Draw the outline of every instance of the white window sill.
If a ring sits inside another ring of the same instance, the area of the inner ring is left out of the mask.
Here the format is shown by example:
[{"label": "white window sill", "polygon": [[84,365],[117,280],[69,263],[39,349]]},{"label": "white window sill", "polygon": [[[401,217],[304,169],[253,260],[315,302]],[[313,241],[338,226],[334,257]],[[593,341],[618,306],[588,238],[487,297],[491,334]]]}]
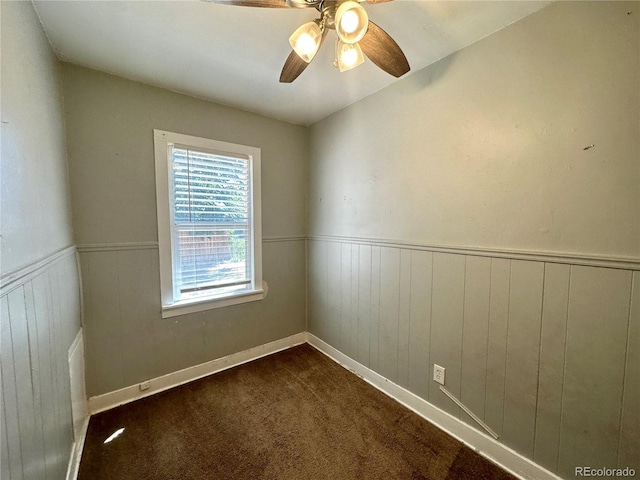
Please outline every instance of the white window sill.
[{"label": "white window sill", "polygon": [[193,299],[177,302],[171,305],[162,305],[162,318],[168,318],[212,309],[225,307],[264,299],[266,296],[266,289],[255,290],[228,295],[216,298]]}]

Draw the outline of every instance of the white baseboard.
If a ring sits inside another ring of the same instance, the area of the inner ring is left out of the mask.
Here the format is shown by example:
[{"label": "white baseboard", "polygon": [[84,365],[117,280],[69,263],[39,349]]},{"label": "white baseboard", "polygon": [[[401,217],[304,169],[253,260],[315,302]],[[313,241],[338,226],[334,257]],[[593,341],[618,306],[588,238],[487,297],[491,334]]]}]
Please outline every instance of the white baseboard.
[{"label": "white baseboard", "polygon": [[90,417],[86,416],[72,446],[67,472],[66,480],[77,480],[81,459],[87,433]]},{"label": "white baseboard", "polygon": [[73,429],[74,441],[71,450],[68,466],[66,480],[76,480],[78,473],[81,458],[89,422],[89,418],[88,403],[86,398],[85,379],[85,372],[84,367],[85,363],[83,333],[83,328],[80,328],[68,351],[68,358],[70,385],[70,396],[71,400]]},{"label": "white baseboard", "polygon": [[72,415],[74,435],[74,440],[77,441],[84,423],[89,415],[86,391],[85,378],[85,362],[83,332],[82,326],[78,332],[68,351],[68,360],[70,383],[70,388],[72,407]]},{"label": "white baseboard", "polygon": [[307,331],[306,338],[308,343],[333,360],[362,378],[376,388],[416,413],[448,434],[457,439],[481,455],[517,477],[526,480],[562,480],[558,476],[531,461],[525,457],[428,402],[352,359]]},{"label": "white baseboard", "polygon": [[306,333],[302,332],[297,334],[237,353],[155,378],[148,381],[150,386],[147,390],[141,391],[138,384],[129,386],[109,393],[89,398],[89,413],[92,415],[184,384],[254,360],[306,342]]}]

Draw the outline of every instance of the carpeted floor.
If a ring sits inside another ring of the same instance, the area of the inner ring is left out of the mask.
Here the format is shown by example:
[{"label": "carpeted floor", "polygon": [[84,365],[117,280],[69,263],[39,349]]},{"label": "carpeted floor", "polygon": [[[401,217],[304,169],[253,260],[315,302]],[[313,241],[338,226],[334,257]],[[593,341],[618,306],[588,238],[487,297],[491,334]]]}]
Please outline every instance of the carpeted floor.
[{"label": "carpeted floor", "polygon": [[[79,473],[79,480],[272,479],[367,479],[490,479],[505,480],[514,478],[312,348],[305,344],[94,416],[90,422]],[[121,427],[123,433],[105,445],[105,440]]]}]

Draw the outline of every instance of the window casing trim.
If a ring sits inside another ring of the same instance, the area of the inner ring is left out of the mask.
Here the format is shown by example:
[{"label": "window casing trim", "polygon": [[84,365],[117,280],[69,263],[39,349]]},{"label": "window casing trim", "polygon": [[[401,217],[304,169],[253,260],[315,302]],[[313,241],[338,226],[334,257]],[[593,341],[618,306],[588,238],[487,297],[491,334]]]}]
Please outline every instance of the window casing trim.
[{"label": "window casing trim", "polygon": [[[260,148],[224,142],[154,129],[154,147],[156,182],[156,194],[162,314],[164,318],[263,299],[266,293],[263,287],[262,274],[261,188]],[[252,207],[251,225],[252,237],[250,244],[253,267],[253,274],[250,288],[226,294],[208,296],[200,298],[175,301],[173,280],[174,258],[172,250],[172,238],[171,223],[173,216],[173,204],[170,172],[172,167],[170,151],[173,146],[193,148],[238,157],[247,158],[249,162],[251,184],[249,188],[249,194]]]}]

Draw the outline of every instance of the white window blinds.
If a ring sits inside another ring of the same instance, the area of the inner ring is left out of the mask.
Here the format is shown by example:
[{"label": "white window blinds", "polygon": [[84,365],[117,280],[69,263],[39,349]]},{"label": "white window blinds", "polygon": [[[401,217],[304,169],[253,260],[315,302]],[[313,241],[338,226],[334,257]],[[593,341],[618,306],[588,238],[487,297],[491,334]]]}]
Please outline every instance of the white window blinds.
[{"label": "white window blinds", "polygon": [[154,144],[160,278],[162,317],[166,318],[261,300],[266,296],[262,275],[261,198],[261,152],[260,148],[155,129]]},{"label": "white window blinds", "polygon": [[174,298],[182,299],[219,293],[227,293],[252,287],[252,252],[251,171],[249,159],[215,152],[199,151],[174,145],[171,150],[172,168],[173,206],[171,226],[172,234],[172,256],[174,275]]}]

